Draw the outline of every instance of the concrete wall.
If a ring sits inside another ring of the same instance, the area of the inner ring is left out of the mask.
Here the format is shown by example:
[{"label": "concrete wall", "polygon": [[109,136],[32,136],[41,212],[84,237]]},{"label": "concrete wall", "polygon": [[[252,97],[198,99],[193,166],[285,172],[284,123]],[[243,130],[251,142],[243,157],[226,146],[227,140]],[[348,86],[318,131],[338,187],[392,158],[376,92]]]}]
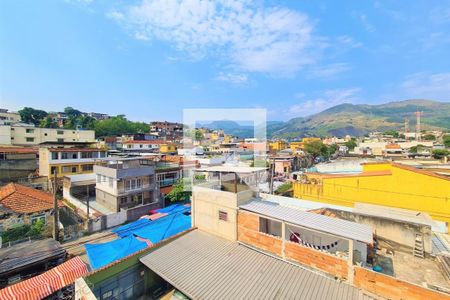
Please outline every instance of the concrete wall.
[{"label": "concrete wall", "polygon": [[29,174],[34,174],[38,168],[38,162],[36,157],[33,153],[33,157],[25,159],[14,159],[0,160],[0,183],[8,183],[12,181],[15,181],[19,179],[28,178]]},{"label": "concrete wall", "polygon": [[354,222],[367,225],[373,228],[375,234],[379,237],[405,246],[409,248],[414,248],[415,242],[416,234],[421,234],[424,239],[424,249],[426,253],[431,253],[432,249],[432,235],[431,226],[417,224],[407,223],[400,221],[391,220],[386,218],[380,218],[351,212],[331,210],[337,215],[344,219]]},{"label": "concrete wall", "polygon": [[162,201],[158,201],[158,202],[151,204],[144,205],[131,208],[126,210],[127,216],[127,221],[133,221],[146,214],[150,214],[151,210],[159,208],[162,206]]},{"label": "concrete wall", "polygon": [[[237,211],[238,195],[234,193],[215,190],[208,188],[194,186],[192,193],[192,219],[193,227],[197,227],[201,230],[217,235],[226,239],[233,240],[237,240],[237,234],[236,230],[237,226]],[[227,221],[219,220],[219,210],[227,214]]]},{"label": "concrete wall", "polygon": [[0,126],[0,145],[11,145],[12,142],[11,137],[11,126],[1,125]]},{"label": "concrete wall", "polygon": [[412,300],[421,300],[425,299],[430,300],[439,300],[450,299],[449,295],[435,291],[410,283],[379,273],[363,268],[354,266],[354,285],[357,287],[380,296],[395,300],[405,299]]}]

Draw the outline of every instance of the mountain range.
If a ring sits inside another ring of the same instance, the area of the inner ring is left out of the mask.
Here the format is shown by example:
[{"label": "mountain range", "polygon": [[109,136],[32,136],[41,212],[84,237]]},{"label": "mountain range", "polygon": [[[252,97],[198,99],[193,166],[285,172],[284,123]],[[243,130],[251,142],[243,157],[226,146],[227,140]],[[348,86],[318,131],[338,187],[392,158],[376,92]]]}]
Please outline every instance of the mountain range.
[{"label": "mountain range", "polygon": [[[436,129],[450,130],[450,103],[427,100],[415,100],[408,100],[391,102],[377,105],[344,103],[327,109],[321,112],[305,117],[300,117],[294,118],[286,122],[278,121],[271,121],[267,123],[267,136],[273,138],[288,138],[293,139],[308,136],[336,136],[340,137],[346,135],[361,136],[370,132],[379,131],[383,132],[387,130],[404,130],[405,119],[408,119],[410,131],[415,131],[416,120],[415,111],[422,111],[421,124],[421,128],[429,130]],[[241,125],[232,121],[216,121],[209,124],[204,124],[204,126],[214,130],[223,129],[226,133],[241,137],[253,137],[253,127],[249,125]]]}]

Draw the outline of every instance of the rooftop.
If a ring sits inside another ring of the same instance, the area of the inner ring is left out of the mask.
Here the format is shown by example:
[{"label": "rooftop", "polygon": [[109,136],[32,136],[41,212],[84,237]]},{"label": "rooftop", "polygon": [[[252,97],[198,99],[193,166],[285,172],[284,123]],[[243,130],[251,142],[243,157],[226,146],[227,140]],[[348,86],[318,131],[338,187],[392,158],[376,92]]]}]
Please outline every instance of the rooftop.
[{"label": "rooftop", "polygon": [[186,234],[163,246],[140,259],[142,263],[189,297],[193,299],[371,299],[360,290],[347,284],[339,282],[301,267],[262,253],[235,242],[230,241],[208,234],[197,229]]},{"label": "rooftop", "polygon": [[239,207],[241,209],[267,216],[276,219],[285,221],[294,225],[305,227],[347,238],[371,244],[373,241],[373,235],[371,227],[353,222],[329,217],[323,215],[311,213],[288,207],[279,205],[275,203],[267,201],[254,200]]},{"label": "rooftop", "polygon": [[[44,211],[48,210],[53,209],[53,195],[49,193],[45,192],[29,187],[14,183],[11,183],[7,185],[0,188],[0,205],[12,211],[19,213],[30,213]],[[63,203],[59,202],[59,206],[61,207]]]},{"label": "rooftop", "polygon": [[215,172],[232,173],[254,173],[258,172],[265,171],[268,169],[264,167],[257,167],[237,166],[230,166],[222,165],[220,166],[215,166],[197,169],[197,171]]}]

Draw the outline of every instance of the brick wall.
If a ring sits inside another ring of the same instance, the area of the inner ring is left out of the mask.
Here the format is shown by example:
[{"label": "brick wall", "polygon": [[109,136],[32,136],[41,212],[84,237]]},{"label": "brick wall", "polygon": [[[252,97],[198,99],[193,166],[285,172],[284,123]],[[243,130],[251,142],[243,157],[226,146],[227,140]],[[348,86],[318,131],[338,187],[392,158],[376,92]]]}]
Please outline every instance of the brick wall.
[{"label": "brick wall", "polygon": [[347,260],[342,259],[334,256],[311,249],[289,241],[286,241],[285,246],[285,255],[286,259],[292,260],[297,262],[301,264],[309,266],[327,273],[339,278],[346,279],[348,278],[348,267]]},{"label": "brick wall", "polygon": [[450,299],[448,295],[435,291],[416,285],[385,275],[366,269],[360,267],[354,266],[354,285],[362,289],[389,299],[398,300],[403,299],[420,300],[424,299],[431,300],[439,300]]},{"label": "brick wall", "polygon": [[238,240],[245,243],[256,247],[281,257],[282,253],[282,243],[281,239],[264,233],[259,232],[259,216],[251,214],[240,211],[238,215]]}]

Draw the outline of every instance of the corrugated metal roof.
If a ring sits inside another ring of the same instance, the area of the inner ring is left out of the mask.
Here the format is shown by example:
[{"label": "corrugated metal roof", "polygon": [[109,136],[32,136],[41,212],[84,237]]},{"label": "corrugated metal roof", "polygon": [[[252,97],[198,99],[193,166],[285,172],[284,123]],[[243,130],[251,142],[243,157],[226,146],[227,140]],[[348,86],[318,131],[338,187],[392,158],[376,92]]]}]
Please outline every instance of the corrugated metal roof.
[{"label": "corrugated metal roof", "polygon": [[284,206],[279,205],[275,203],[267,201],[254,200],[239,207],[241,209],[267,216],[276,219],[285,221],[292,224],[301,226],[336,235],[343,237],[368,243],[373,243],[373,235],[371,227],[366,225],[344,220],[307,212]]},{"label": "corrugated metal roof", "polygon": [[192,299],[344,299],[370,299],[362,291],[349,285],[332,279],[254,250],[240,244],[226,240],[198,230],[194,230],[165,245],[142,258],[141,262],[182,292]]}]

